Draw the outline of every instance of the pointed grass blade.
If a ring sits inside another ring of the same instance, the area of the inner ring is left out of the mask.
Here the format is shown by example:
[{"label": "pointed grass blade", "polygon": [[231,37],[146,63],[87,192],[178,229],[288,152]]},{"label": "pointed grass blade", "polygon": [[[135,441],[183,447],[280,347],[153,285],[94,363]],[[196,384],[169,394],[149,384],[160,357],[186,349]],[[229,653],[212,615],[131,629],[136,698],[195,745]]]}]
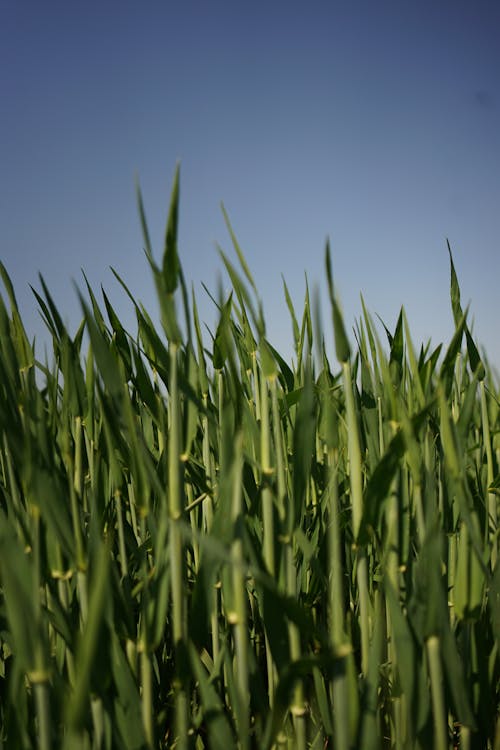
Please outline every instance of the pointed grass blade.
[{"label": "pointed grass blade", "polygon": [[76,680],[73,691],[68,698],[66,710],[66,720],[69,727],[73,730],[78,730],[83,726],[85,713],[89,699],[89,688],[94,660],[101,637],[100,633],[103,623],[106,606],[109,599],[109,571],[110,561],[107,543],[101,542],[95,556],[89,589],[89,597],[88,616],[77,647],[76,660]]},{"label": "pointed grass blade", "polygon": [[325,254],[325,261],[328,286],[330,301],[332,309],[333,324],[334,328],[336,355],[339,363],[344,363],[349,361],[350,357],[350,347],[345,329],[342,315],[334,291],[330,252],[330,243],[327,239]]},{"label": "pointed grass blade", "polygon": [[168,294],[173,294],[177,288],[179,280],[180,270],[180,266],[178,254],[178,227],[180,167],[178,163],[175,170],[167,224],[165,235],[165,241],[162,268],[165,289]]},{"label": "pointed grass blade", "polygon": [[450,295],[451,303],[455,325],[457,329],[463,316],[463,314],[460,302],[460,289],[453,261],[452,253],[449,241],[447,239],[447,245],[450,263]]}]

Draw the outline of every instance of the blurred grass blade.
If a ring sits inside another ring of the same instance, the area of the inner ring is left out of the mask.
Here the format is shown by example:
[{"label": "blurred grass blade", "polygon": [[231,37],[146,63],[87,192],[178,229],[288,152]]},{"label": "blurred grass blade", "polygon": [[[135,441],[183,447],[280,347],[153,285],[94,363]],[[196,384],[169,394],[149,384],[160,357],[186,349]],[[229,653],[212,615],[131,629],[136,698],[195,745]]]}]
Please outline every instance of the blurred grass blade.
[{"label": "blurred grass blade", "polygon": [[463,316],[460,300],[460,290],[458,280],[455,269],[450,244],[447,239],[447,245],[450,263],[450,291],[451,303],[455,325],[457,329]]},{"label": "blurred grass blade", "polygon": [[179,189],[180,167],[178,163],[175,170],[167,224],[165,235],[165,242],[162,267],[165,290],[168,294],[173,294],[177,288],[179,280],[180,268],[177,245],[178,225],[179,197]]},{"label": "blurred grass blade", "polygon": [[342,363],[349,361],[350,357],[350,346],[346,334],[343,320],[334,291],[331,264],[329,239],[326,244],[325,258],[326,270],[329,294],[332,311],[335,340],[336,355],[339,362]]}]

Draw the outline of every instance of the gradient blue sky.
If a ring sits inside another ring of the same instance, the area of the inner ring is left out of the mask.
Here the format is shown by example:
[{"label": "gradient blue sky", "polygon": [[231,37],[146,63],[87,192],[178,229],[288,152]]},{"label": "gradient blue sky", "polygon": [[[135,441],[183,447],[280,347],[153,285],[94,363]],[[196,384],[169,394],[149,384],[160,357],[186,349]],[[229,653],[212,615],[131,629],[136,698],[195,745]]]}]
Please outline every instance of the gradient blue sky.
[{"label": "gradient blue sky", "polygon": [[29,284],[37,287],[40,270],[73,331],[82,317],[72,281],[82,284],[81,267],[97,290],[101,283],[135,333],[131,308],[110,271],[113,265],[152,313],[156,308],[137,215],[134,181],[139,176],[157,257],[161,257],[165,219],[176,160],[181,162],[180,254],[187,279],[193,282],[204,319],[213,330],[216,314],[201,286],[202,281],[217,295],[217,278],[222,269],[215,242],[232,251],[219,204],[223,200],[263,298],[270,340],[287,356],[292,356],[291,327],[282,289],[283,272],[298,310],[302,311],[306,271],[312,291],[317,285],[327,312],[324,278],[324,238],[331,237],[334,274],[349,330],[361,313],[360,291],[372,313],[378,313],[393,330],[401,304],[405,306],[416,343],[449,341],[453,331],[446,236],[451,242],[464,305],[470,301],[475,335],[496,367],[500,366],[498,299],[500,273],[500,4],[496,1],[429,0],[388,2],[230,2],[225,0],[170,2],[89,2],[1,0],[0,7],[0,256],[13,280],[30,336],[43,330]]}]

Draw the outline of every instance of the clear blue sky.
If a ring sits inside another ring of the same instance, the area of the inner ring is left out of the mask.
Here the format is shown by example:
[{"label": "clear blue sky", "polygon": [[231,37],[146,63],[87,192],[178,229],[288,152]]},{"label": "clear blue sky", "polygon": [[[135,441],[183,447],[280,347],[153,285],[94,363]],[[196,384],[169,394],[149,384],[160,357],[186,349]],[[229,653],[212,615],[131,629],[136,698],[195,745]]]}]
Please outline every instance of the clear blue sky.
[{"label": "clear blue sky", "polygon": [[65,1],[3,0],[0,5],[0,256],[13,279],[29,333],[40,338],[41,325],[29,284],[37,287],[40,270],[73,331],[81,318],[73,280],[82,285],[81,267],[97,290],[101,282],[135,333],[133,314],[109,268],[113,265],[150,310],[156,310],[137,214],[134,181],[139,176],[158,259],[161,255],[165,220],[175,163],[181,162],[180,254],[187,279],[193,282],[203,316],[212,329],[217,317],[202,288],[202,281],[217,295],[217,280],[222,268],[215,243],[232,252],[220,209],[222,199],[259,286],[272,342],[287,356],[292,356],[291,327],[282,289],[282,273],[301,312],[307,274],[312,291],[318,285],[326,311],[324,248],[326,235],[331,237],[334,274],[349,330],[361,313],[360,291],[372,313],[378,313],[393,330],[401,304],[406,308],[415,341],[448,342],[453,331],[446,236],[451,242],[465,306],[470,301],[475,335],[493,363],[500,367],[498,300],[500,272],[500,4],[495,0],[448,0],[331,2],[137,1],[69,3]]}]

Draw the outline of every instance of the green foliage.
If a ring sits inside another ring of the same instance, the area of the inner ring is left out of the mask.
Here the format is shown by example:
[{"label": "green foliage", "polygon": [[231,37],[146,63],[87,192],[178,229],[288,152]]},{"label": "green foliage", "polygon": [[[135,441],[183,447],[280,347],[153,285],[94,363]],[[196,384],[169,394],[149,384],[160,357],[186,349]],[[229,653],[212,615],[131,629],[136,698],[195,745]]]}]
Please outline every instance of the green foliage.
[{"label": "green foliage", "polygon": [[[314,329],[308,290],[302,315],[297,314],[284,282],[284,301],[290,313],[296,360],[288,363],[267,338],[263,309],[252,274],[223,208],[237,262],[220,253],[234,290],[217,305],[221,315],[209,348],[204,342],[194,294],[190,306],[177,248],[180,171],[176,168],[161,263],[154,261],[140,190],[138,200],[146,256],[156,284],[162,332],[115,272],[137,315],[137,332],[127,332],[103,290],[102,305],[88,284],[81,298],[83,321],[75,336],[70,335],[43,279],[35,295],[53,343],[53,363],[40,364],[25,332],[7,270],[0,264],[7,301],[0,297],[0,747],[128,749],[161,748],[358,748],[499,747],[500,567],[498,563],[499,429],[500,397],[485,358],[481,357],[461,306],[458,280],[450,250],[450,293],[455,332],[446,350],[414,349],[403,308],[393,330],[384,325],[387,353],[366,310],[356,328],[357,351],[348,340],[333,281],[329,245],[325,254],[338,371],[329,362],[322,331]],[[177,295],[181,295],[186,335],[177,315]]]}]

